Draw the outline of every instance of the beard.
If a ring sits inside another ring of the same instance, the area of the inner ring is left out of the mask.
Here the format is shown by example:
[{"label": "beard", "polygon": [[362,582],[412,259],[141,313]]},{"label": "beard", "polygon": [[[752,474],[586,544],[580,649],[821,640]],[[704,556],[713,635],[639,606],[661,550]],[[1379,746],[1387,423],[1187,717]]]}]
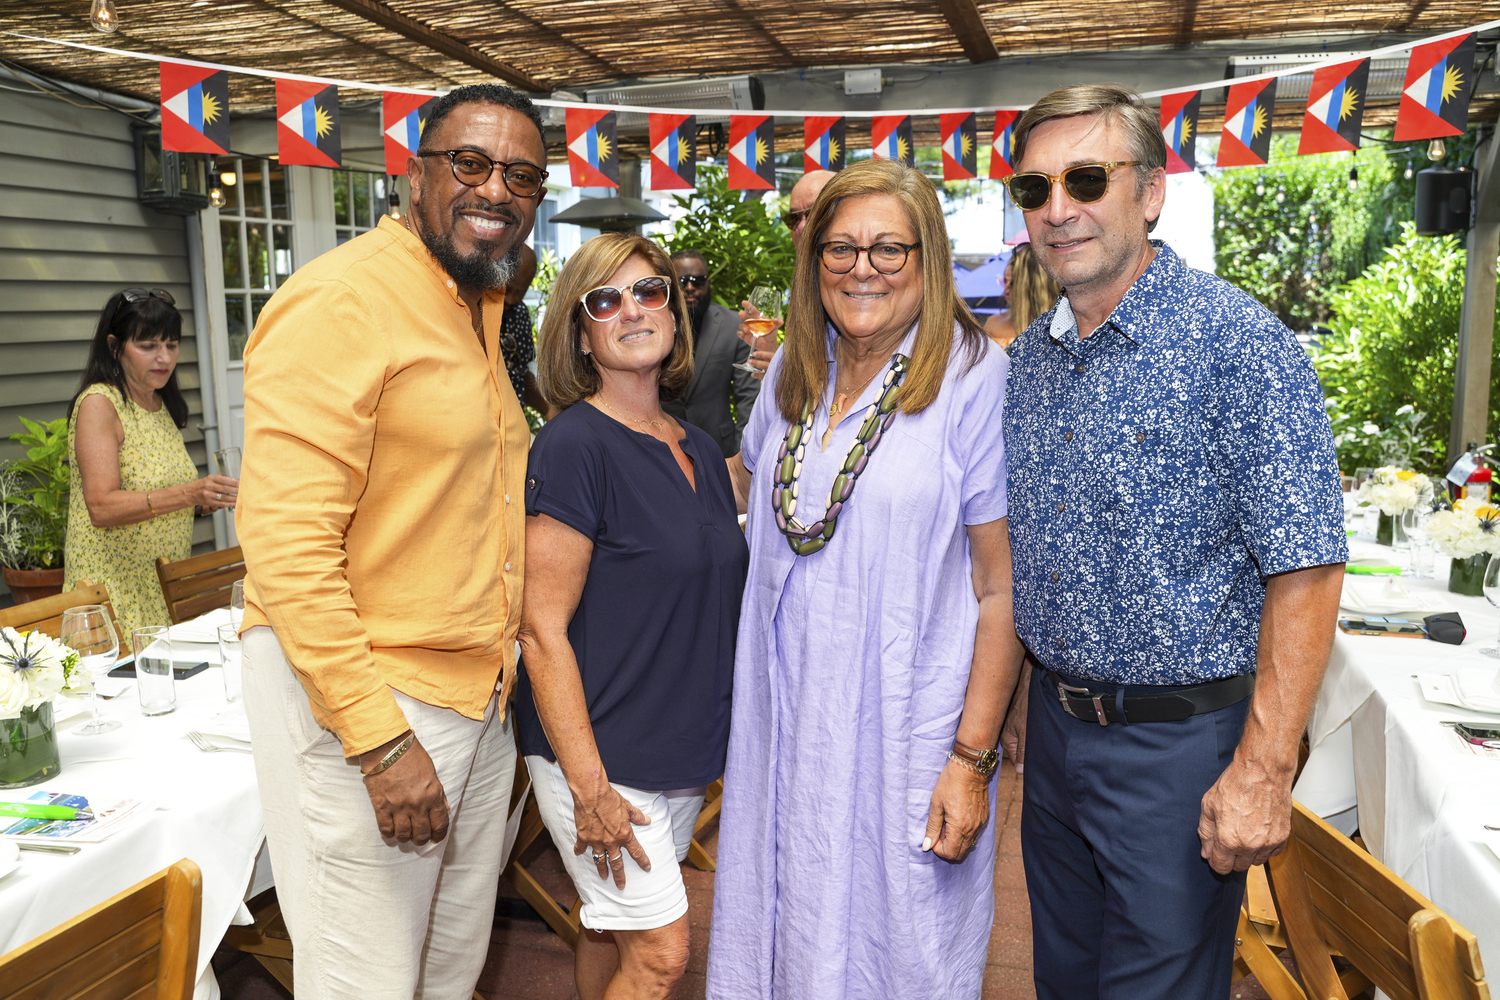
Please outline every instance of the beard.
[{"label": "beard", "polygon": [[695,335],[700,332],[711,301],[707,295],[696,305],[689,307],[689,318]]},{"label": "beard", "polygon": [[[501,255],[503,244],[497,241],[478,241],[474,251],[466,255],[459,252],[452,238],[451,231],[441,232],[426,223],[418,206],[414,215],[419,222],[418,235],[426,248],[460,288],[487,290],[503,288],[510,282],[520,265],[520,245]],[[477,208],[504,217],[511,226],[519,226],[520,222],[509,209],[482,202],[455,204],[452,209],[454,226],[462,209]]]}]

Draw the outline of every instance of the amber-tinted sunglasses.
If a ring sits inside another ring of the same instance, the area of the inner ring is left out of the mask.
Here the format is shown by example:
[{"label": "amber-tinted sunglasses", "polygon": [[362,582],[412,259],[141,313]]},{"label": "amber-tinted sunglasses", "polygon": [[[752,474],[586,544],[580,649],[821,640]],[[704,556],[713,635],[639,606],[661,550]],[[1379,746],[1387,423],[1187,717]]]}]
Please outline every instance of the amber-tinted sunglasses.
[{"label": "amber-tinted sunglasses", "polygon": [[659,276],[647,276],[638,280],[626,290],[612,286],[599,286],[580,296],[580,301],[588,315],[597,322],[606,322],[615,318],[621,312],[627,291],[643,309],[652,311],[663,309],[669,302],[671,285],[669,279]]},{"label": "amber-tinted sunglasses", "polygon": [[1138,165],[1141,161],[1114,161],[1075,166],[1058,175],[1051,175],[1041,172],[1016,173],[1004,180],[1016,205],[1024,211],[1033,211],[1044,207],[1049,201],[1053,183],[1061,182],[1068,196],[1077,203],[1086,204],[1100,201],[1107,192],[1111,173],[1115,168]]}]

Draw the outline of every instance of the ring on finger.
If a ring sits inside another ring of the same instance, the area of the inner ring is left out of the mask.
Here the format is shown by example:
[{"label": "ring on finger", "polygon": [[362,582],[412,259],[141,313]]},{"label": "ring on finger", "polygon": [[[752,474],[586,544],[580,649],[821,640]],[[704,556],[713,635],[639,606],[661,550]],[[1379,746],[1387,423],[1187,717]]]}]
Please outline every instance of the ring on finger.
[{"label": "ring on finger", "polygon": [[610,864],[612,865],[618,862],[622,862],[623,858],[623,852],[619,855],[617,855],[608,859]]},{"label": "ring on finger", "polygon": [[594,853],[592,856],[595,863],[600,863],[607,860],[607,853]]}]

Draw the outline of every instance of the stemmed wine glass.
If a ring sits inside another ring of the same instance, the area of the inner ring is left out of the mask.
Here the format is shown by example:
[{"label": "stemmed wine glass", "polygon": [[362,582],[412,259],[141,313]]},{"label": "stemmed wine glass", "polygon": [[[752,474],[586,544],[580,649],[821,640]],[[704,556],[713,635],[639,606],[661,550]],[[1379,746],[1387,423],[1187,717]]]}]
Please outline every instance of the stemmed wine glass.
[{"label": "stemmed wine glass", "polygon": [[[1491,556],[1486,566],[1482,583],[1482,589],[1485,597],[1493,606],[1500,607],[1500,552]],[[1500,639],[1497,639],[1497,646],[1482,648],[1478,652],[1493,658],[1500,658]]]},{"label": "stemmed wine glass", "polygon": [[101,605],[86,605],[64,611],[59,632],[59,640],[76,651],[80,658],[80,668],[85,670],[90,682],[91,720],[72,732],[82,735],[96,735],[121,727],[120,721],[103,719],[99,715],[99,699],[96,688],[98,680],[106,675],[116,662],[119,649],[119,639],[111,621],[107,608]]},{"label": "stemmed wine glass", "polygon": [[[758,286],[753,289],[748,299],[750,306],[760,314],[747,317],[743,322],[751,332],[753,339],[752,350],[758,350],[758,342],[764,336],[773,332],[784,316],[782,295],[779,291],[765,286]],[[747,360],[733,365],[738,370],[754,373],[761,371]]]}]

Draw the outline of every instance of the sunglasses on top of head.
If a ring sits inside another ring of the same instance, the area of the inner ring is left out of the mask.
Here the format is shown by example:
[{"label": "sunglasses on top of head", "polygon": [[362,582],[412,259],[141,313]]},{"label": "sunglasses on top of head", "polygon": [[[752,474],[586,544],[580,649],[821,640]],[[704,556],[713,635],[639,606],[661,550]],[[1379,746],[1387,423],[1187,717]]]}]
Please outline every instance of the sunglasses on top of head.
[{"label": "sunglasses on top of head", "polygon": [[1101,200],[1107,192],[1111,174],[1115,168],[1140,165],[1140,161],[1112,161],[1074,166],[1057,175],[1035,172],[1016,173],[1003,180],[1017,206],[1024,211],[1035,211],[1045,206],[1051,198],[1052,184],[1061,182],[1066,193],[1077,204],[1089,204]]},{"label": "sunglasses on top of head", "polygon": [[[617,317],[623,308],[626,290],[612,286],[599,286],[583,294],[579,299],[588,315],[596,322],[606,322]],[[663,309],[669,302],[671,284],[668,278],[653,275],[639,279],[630,286],[628,291],[641,308],[652,311]]]}]

